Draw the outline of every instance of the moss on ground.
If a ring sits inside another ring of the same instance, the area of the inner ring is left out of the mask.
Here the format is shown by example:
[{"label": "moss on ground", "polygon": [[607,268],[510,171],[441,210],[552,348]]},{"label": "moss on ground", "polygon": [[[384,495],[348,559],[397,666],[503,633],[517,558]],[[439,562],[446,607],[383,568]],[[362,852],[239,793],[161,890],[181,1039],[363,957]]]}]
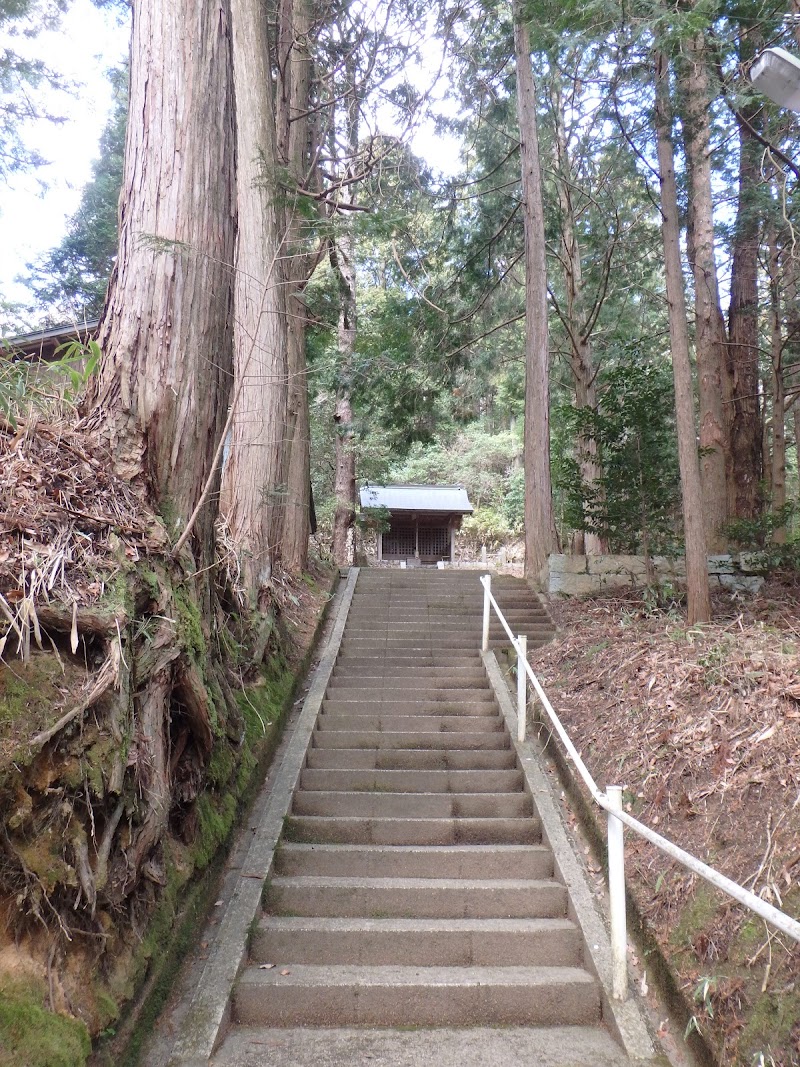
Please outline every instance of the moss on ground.
[{"label": "moss on ground", "polygon": [[86,670],[67,660],[61,661],[52,653],[34,651],[27,662],[0,663],[0,771],[12,762],[26,766],[31,760],[30,740],[36,733],[51,726],[65,712],[65,693],[78,692],[86,677]]},{"label": "moss on ground", "polygon": [[3,978],[0,982],[0,1067],[84,1067],[91,1048],[89,1033],[84,1022],[48,1011],[45,1006],[45,984],[30,980],[22,981]]}]

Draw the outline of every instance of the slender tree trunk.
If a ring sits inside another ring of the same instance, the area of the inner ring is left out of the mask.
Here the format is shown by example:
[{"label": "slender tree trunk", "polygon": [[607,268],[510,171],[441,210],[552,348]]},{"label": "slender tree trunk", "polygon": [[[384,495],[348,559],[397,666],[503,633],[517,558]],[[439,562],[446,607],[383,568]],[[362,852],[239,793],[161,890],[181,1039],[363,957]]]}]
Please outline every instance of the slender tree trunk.
[{"label": "slender tree trunk", "polygon": [[727,382],[727,341],[720,303],[714,244],[714,229],[710,150],[710,100],[705,42],[701,34],[687,43],[687,55],[679,69],[683,101],[683,134],[689,173],[689,210],[690,246],[695,289],[696,356],[699,383],[701,470],[703,489],[703,512],[707,544],[715,551],[725,547],[722,529],[728,516],[728,490],[730,452],[725,403],[731,397]]},{"label": "slender tree trunk", "polygon": [[[337,390],[334,410],[335,452],[335,470],[334,487],[336,503],[333,528],[332,554],[336,564],[345,565],[353,563],[356,498],[356,479],[352,400],[353,364],[357,333],[357,282],[354,239],[350,224],[349,211],[339,213],[345,217],[329,245],[330,261],[338,283],[339,299]],[[350,180],[357,167],[359,148],[360,93],[364,87],[357,85],[354,64],[350,58],[345,60],[345,69],[350,92],[342,107],[346,159],[341,168],[342,185],[338,193],[338,201],[349,208],[355,204],[355,186]],[[331,133],[332,157],[337,157],[335,119]]]},{"label": "slender tree trunk", "polygon": [[556,543],[552,501],[549,428],[549,364],[545,236],[535,94],[528,31],[523,19],[521,0],[514,0],[513,13],[517,79],[517,105],[521,143],[522,191],[524,215],[526,273],[525,290],[526,334],[525,347],[526,361],[524,449],[525,479],[525,572],[533,581],[541,581],[550,554]]},{"label": "slender tree trunk", "polygon": [[[786,505],[786,484],[785,391],[783,369],[783,350],[782,319],[780,297],[780,264],[777,237],[774,226],[769,224],[767,234],[769,256],[768,265],[770,304],[770,342],[772,383],[771,398],[773,431],[771,465],[766,462],[770,457],[766,453],[764,471],[770,473],[770,490],[772,511],[777,512]],[[776,543],[784,543],[786,539],[785,525],[774,530],[772,539]]]},{"label": "slender tree trunk", "polygon": [[672,119],[669,98],[669,69],[666,54],[656,54],[656,119],[657,147],[661,192],[662,229],[671,349],[675,390],[678,449],[683,508],[689,625],[710,620],[711,612],[705,527],[703,521],[703,495],[698,458],[684,283],[680,254],[680,227],[672,139]]},{"label": "slender tree trunk", "polygon": [[[555,118],[558,167],[557,180],[558,196],[561,209],[561,257],[566,297],[566,324],[570,346],[570,362],[575,392],[575,405],[578,410],[597,411],[596,377],[591,340],[586,331],[581,253],[577,232],[571,177],[572,170],[565,128],[563,100],[557,75],[553,82],[552,98]],[[592,434],[581,432],[577,442],[578,459],[583,482],[594,494],[602,491],[602,466],[596,439]],[[607,543],[598,534],[584,530],[575,531],[573,542],[573,553],[597,554],[607,551]]]},{"label": "slender tree trunk", "polygon": [[238,546],[245,585],[254,603],[264,604],[272,569],[280,554],[286,495],[285,484],[289,450],[284,443],[287,431],[287,329],[281,253],[285,236],[283,214],[277,199],[275,118],[272,101],[268,24],[265,11],[259,0],[231,0],[237,129],[237,196],[239,225],[236,257],[234,378],[239,395],[232,426],[230,448],[223,479],[223,502],[234,543]]},{"label": "slender tree trunk", "polygon": [[[134,5],[131,49],[130,106],[119,220],[119,253],[98,338],[103,357],[93,408],[109,432],[118,473],[126,479],[150,486],[171,534],[177,537],[198,501],[208,476],[224,420],[231,370],[232,259],[235,239],[233,94],[231,81],[230,26],[226,0],[179,0],[167,5],[151,0],[140,0]],[[192,534],[199,557],[209,558],[213,539],[213,508],[201,514]]]},{"label": "slender tree trunk", "polygon": [[[728,370],[731,386],[731,403],[727,406],[732,476],[729,480],[728,510],[731,516],[748,519],[756,517],[762,509],[760,483],[763,469],[761,456],[762,416],[759,405],[758,312],[758,260],[760,221],[756,201],[757,188],[760,183],[762,147],[750,131],[749,124],[758,124],[762,103],[756,101],[744,107],[743,116],[748,122],[739,121],[739,183],[737,213],[733,240],[729,321]],[[739,59],[744,65],[752,58],[755,50],[751,36],[745,30],[739,40]]]},{"label": "slender tree trunk", "polygon": [[334,519],[332,553],[335,562],[340,565],[347,565],[353,562],[353,530],[356,500],[356,478],[351,387],[353,358],[357,333],[357,299],[355,266],[353,260],[352,238],[345,232],[338,237],[332,250],[331,261],[338,279],[340,304],[338,334],[338,385],[334,411],[335,441],[335,471],[334,488],[336,503]]},{"label": "slender tree trunk", "polygon": [[[300,573],[307,565],[310,528],[310,434],[306,361],[306,308],[300,296],[308,278],[310,256],[307,249],[306,223],[296,201],[289,201],[286,269],[288,397],[288,424],[291,429],[282,553],[282,565],[292,573]],[[309,128],[308,113],[312,74],[312,61],[308,46],[308,39],[312,23],[309,0],[282,0],[279,11],[278,65],[281,76],[278,114],[279,154],[293,181],[305,187],[308,179],[306,172],[309,158]]]}]

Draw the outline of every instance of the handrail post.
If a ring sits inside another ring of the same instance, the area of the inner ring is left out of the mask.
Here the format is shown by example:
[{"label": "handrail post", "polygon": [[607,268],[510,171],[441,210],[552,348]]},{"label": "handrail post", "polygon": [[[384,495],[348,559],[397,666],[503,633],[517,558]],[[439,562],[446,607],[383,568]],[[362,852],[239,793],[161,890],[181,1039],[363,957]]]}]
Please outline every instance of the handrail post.
[{"label": "handrail post", "polygon": [[525,667],[525,663],[527,659],[527,635],[517,635],[517,739],[520,743],[525,741],[526,733],[527,705],[527,677]]},{"label": "handrail post", "polygon": [[627,946],[623,824],[612,812],[623,810],[622,787],[616,786],[607,786],[606,795],[610,809],[608,813],[608,858],[612,967],[612,994],[615,999],[622,1001],[627,998],[628,988],[627,965]]},{"label": "handrail post", "polygon": [[490,600],[491,576],[487,574],[481,580],[484,590],[483,616],[482,643],[481,647],[483,652],[488,651],[489,646],[490,613],[491,607]]}]

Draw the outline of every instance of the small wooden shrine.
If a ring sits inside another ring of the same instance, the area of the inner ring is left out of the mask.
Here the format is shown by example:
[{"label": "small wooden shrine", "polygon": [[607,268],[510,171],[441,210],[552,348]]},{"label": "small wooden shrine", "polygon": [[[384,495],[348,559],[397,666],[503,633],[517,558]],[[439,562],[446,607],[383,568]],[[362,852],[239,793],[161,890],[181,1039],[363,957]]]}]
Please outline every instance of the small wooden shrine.
[{"label": "small wooden shrine", "polygon": [[379,561],[388,560],[406,561],[410,565],[453,561],[455,533],[460,526],[464,515],[473,513],[473,508],[463,487],[455,486],[392,485],[383,486],[367,485],[360,489],[361,509],[385,509],[388,528],[377,534],[377,553]]}]

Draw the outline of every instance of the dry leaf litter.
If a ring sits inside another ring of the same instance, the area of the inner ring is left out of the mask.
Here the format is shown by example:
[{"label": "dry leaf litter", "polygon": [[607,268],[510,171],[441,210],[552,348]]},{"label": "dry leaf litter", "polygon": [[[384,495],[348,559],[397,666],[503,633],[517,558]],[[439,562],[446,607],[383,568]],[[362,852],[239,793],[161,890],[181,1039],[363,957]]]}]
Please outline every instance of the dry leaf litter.
[{"label": "dry leaf litter", "polygon": [[[599,785],[622,784],[627,811],[686,849],[793,916],[800,914],[800,587],[773,581],[754,600],[716,598],[714,624],[689,628],[677,612],[648,613],[638,594],[554,602],[549,605],[560,630],[555,642],[535,652],[531,660],[554,705]],[[678,977],[697,1026],[716,1048],[721,1063],[762,1063],[783,1067],[800,1064],[800,946],[773,931],[630,832],[626,836],[627,878],[638,904]]]}]

